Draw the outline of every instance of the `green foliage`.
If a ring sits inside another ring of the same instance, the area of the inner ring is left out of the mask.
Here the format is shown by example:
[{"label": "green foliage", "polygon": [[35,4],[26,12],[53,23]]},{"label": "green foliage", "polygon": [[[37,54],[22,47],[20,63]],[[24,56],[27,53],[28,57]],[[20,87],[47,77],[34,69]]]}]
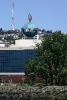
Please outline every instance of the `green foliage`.
[{"label": "green foliage", "polygon": [[36,60],[32,59],[33,60],[29,59],[26,64],[25,67],[25,72],[27,76],[29,74],[35,72],[35,68],[37,63]]},{"label": "green foliage", "polygon": [[33,60],[30,60],[27,64],[26,68],[26,72],[27,74],[30,73],[35,73],[35,75],[41,75],[44,80],[45,78],[46,84],[50,84],[53,85],[51,84],[59,85],[63,84],[62,80],[65,81],[66,76],[66,72],[65,74],[64,69],[67,64],[67,35],[65,34],[63,34],[55,32],[56,33],[52,33],[54,34],[43,39],[42,43],[41,44],[37,44],[36,48],[37,54],[37,59]]}]

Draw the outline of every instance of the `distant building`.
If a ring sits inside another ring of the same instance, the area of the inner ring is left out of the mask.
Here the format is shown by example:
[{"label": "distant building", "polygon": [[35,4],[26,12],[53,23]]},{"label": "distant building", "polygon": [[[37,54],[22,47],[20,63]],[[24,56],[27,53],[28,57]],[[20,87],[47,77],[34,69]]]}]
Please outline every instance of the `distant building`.
[{"label": "distant building", "polygon": [[[27,60],[33,58],[37,57],[36,56],[36,53],[35,48],[37,43],[41,43],[41,39],[40,41],[38,34],[37,36],[37,32],[36,32],[33,24],[31,23],[32,17],[31,15],[28,15],[29,20],[28,27],[27,25],[25,29],[24,27],[24,31],[20,31],[14,30],[3,31],[3,34],[0,35],[2,43],[0,43],[0,80],[2,80],[3,82],[3,80],[12,82],[13,81],[18,82],[24,80],[24,75],[25,75],[24,71],[24,67]],[[37,38],[34,38],[35,37]]]}]

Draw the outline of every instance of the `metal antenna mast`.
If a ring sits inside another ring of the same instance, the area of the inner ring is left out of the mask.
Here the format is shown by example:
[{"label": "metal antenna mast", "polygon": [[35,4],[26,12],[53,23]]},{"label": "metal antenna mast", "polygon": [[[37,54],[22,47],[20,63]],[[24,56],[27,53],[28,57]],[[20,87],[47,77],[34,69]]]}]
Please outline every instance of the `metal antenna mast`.
[{"label": "metal antenna mast", "polygon": [[12,25],[12,30],[15,30],[15,18],[14,13],[15,15],[14,10],[15,5],[13,0],[12,5],[12,14],[11,21],[12,19],[12,23],[11,27]]}]

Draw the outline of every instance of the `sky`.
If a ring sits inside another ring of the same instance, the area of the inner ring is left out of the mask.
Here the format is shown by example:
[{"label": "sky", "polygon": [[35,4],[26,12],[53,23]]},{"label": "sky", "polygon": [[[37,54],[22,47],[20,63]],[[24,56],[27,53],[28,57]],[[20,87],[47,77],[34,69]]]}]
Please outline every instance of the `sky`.
[{"label": "sky", "polygon": [[11,26],[12,22],[11,19],[12,15],[11,17],[12,2],[14,1],[15,5],[14,9],[15,15],[14,13],[15,17],[15,27],[16,29],[20,29],[28,22],[28,18],[27,17],[29,13],[31,13],[33,20],[32,18],[32,22],[35,26],[37,29],[37,27],[42,29],[56,31],[60,30],[65,33],[67,33],[67,0],[0,0],[0,29],[1,27],[5,30],[11,29],[12,28]]}]

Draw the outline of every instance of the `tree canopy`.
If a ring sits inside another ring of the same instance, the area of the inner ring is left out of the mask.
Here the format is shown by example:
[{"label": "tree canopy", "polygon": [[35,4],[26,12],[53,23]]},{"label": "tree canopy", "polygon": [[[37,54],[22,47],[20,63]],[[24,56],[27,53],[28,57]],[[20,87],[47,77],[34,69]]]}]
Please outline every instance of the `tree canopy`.
[{"label": "tree canopy", "polygon": [[29,61],[26,66],[27,70],[26,68],[26,72],[28,72],[27,74],[32,72],[36,74],[34,75],[41,75],[44,80],[45,78],[45,83],[48,84],[52,85],[53,84],[57,85],[61,85],[65,83],[65,80],[67,80],[66,77],[67,79],[67,73],[66,75],[67,69],[67,34],[65,34],[54,32],[56,33],[54,33],[43,39],[41,44],[37,44],[36,47],[37,56],[36,54],[37,57],[35,61],[35,59]]}]

